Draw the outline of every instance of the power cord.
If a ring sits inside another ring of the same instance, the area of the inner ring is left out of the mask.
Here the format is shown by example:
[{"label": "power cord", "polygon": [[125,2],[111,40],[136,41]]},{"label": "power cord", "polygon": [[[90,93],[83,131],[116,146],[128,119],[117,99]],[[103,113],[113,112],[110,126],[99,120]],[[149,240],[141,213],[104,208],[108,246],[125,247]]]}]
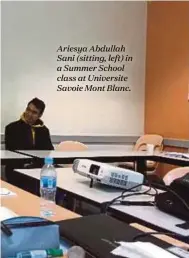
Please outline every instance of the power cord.
[{"label": "power cord", "polygon": [[[159,192],[156,191],[158,190],[153,187],[149,186],[149,189],[146,190],[142,192],[132,192],[133,189],[137,188],[144,185],[144,183],[140,184],[138,184],[133,187],[129,188],[126,190],[125,190],[117,197],[108,202],[105,202],[101,204],[101,212],[106,214],[108,210],[109,207],[114,204],[115,205],[142,205],[146,206],[147,205],[149,206],[153,205],[154,207],[155,203],[151,201],[142,202],[140,201],[125,201],[124,199],[131,196],[141,195],[145,195],[154,196]],[[156,193],[154,194],[149,193],[149,190],[150,192],[152,188],[154,189]],[[131,192],[131,193],[124,194],[127,192]],[[119,200],[120,199],[122,200]]]},{"label": "power cord", "polygon": [[[149,193],[149,195],[152,195],[153,197],[153,194],[150,194],[149,192],[150,192],[152,188],[150,186],[150,188],[146,190],[143,192],[141,193],[144,194],[148,194]],[[123,198],[124,196],[124,195],[127,191],[128,193],[128,190],[124,190],[122,193]],[[135,194],[137,193],[133,191],[133,194]],[[144,185],[143,183],[142,185]],[[132,193],[132,190],[131,191]]]},{"label": "power cord", "polygon": [[[143,205],[143,203],[149,204],[147,205],[154,203],[150,201],[126,201],[122,199],[124,199],[128,197],[142,195],[147,194],[145,195],[150,195],[144,192],[140,192],[138,193],[133,193],[124,195],[120,197],[122,200],[117,200],[111,204],[118,205],[116,204],[121,205],[119,204],[124,205]],[[155,204],[156,203],[152,204],[155,205]]]},{"label": "power cord", "polygon": [[[121,198],[124,198],[125,196],[121,194],[122,195],[120,195],[117,197],[108,202],[105,202],[101,204],[101,209],[102,213],[107,213],[108,208],[118,200]],[[134,189],[139,187],[143,185],[143,182],[142,184],[138,184],[132,187],[127,189],[126,191],[132,191]],[[132,193],[131,195],[133,195]]]},{"label": "power cord", "polygon": [[[138,202],[126,201],[122,199],[124,199],[131,196],[141,195],[145,195],[154,196],[154,197],[158,195],[158,190],[153,186],[151,184],[146,175],[144,175],[146,182],[147,185],[148,183],[149,188],[146,190],[142,192],[135,192],[133,191],[134,189],[144,185],[146,186],[144,183],[140,184],[138,184],[135,186],[128,189],[122,191],[121,195],[120,195],[117,197],[108,202],[105,202],[101,204],[101,212],[103,213],[107,213],[108,208],[112,205],[114,204],[114,205],[118,204],[123,205],[155,205],[155,202]],[[155,190],[155,194],[150,193],[150,192],[153,188]],[[134,193],[124,194],[128,192],[132,192]],[[119,200],[120,198],[121,200]]]},{"label": "power cord", "polygon": [[[155,186],[159,187],[164,190],[166,190],[174,195],[181,201],[188,211],[189,211],[189,206],[183,198],[173,190],[165,185],[160,184],[156,183],[155,184],[153,183],[154,186],[153,187],[150,181],[149,181],[147,176],[145,174],[146,183],[149,187],[150,188],[143,192],[134,192],[133,190],[133,193],[125,194],[127,192],[132,192],[132,190],[136,188],[144,185],[144,183],[140,184],[125,190],[120,195],[109,202],[102,203],[101,210],[103,213],[107,213],[108,208],[113,204],[130,205],[144,205],[140,202],[136,202],[128,201],[123,200],[124,199],[131,196],[142,195],[148,195],[156,197],[158,195],[158,191]],[[155,205],[155,202],[144,202],[146,203],[145,205]],[[154,189],[155,190],[155,194],[148,193],[152,190],[150,189]],[[122,199],[122,200],[118,200],[121,199]]]},{"label": "power cord", "polygon": [[146,184],[150,187],[148,191],[146,192],[147,194],[149,190],[150,192],[152,188],[155,192],[155,194],[151,194],[149,195],[156,196],[158,195],[158,189],[157,191],[156,187],[152,186],[152,184],[149,179],[147,175],[146,174],[144,175],[146,182]]}]

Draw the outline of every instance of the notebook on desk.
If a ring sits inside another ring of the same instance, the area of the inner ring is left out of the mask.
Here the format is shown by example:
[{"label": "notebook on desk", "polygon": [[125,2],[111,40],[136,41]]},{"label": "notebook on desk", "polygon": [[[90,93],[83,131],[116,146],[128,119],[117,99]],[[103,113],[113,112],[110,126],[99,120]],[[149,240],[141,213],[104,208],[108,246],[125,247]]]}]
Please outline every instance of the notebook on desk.
[{"label": "notebook on desk", "polygon": [[5,207],[1,206],[0,209],[0,221],[2,221],[12,218],[19,216],[11,210]]},{"label": "notebook on desk", "polygon": [[[107,215],[90,215],[92,216],[87,216],[79,218],[68,220],[60,221],[56,223],[60,226],[60,236],[64,237],[73,243],[82,247],[89,253],[95,257],[102,258],[115,258],[115,257],[119,258],[121,256],[116,256],[110,253],[116,248],[115,241],[132,241],[133,237],[143,232],[132,227],[127,224]],[[147,236],[149,237],[142,238],[141,241],[147,241],[159,246],[163,248],[168,248],[170,245],[152,236]]]},{"label": "notebook on desk", "polygon": [[175,152],[164,152],[164,155],[175,158],[180,158],[189,159],[189,153]]}]

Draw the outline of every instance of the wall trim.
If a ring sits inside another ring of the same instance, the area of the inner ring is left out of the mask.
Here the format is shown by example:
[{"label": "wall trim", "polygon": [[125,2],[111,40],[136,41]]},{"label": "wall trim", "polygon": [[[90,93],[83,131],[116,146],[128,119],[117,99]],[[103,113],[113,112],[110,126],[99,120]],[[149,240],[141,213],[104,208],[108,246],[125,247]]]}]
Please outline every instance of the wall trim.
[{"label": "wall trim", "polygon": [[[51,138],[53,144],[57,144],[61,142],[61,141],[70,140],[78,141],[82,142],[86,144],[106,144],[104,145],[112,144],[121,145],[134,144],[140,136],[83,136],[75,135],[71,136],[66,136],[52,135]],[[189,140],[188,140],[165,138],[164,141],[164,145],[167,146],[185,148],[189,148]],[[4,144],[4,135],[1,135],[1,144]]]},{"label": "wall trim", "polygon": [[164,145],[166,146],[177,147],[184,148],[188,148],[189,150],[189,140],[175,139],[168,138],[166,139],[165,137],[164,141]]},{"label": "wall trim", "polygon": [[78,141],[82,142],[86,144],[124,144],[132,144],[136,142],[136,140],[140,137],[136,136],[78,136],[80,135],[76,136],[74,135],[72,136],[52,136],[52,142],[57,143],[61,142],[62,141],[69,140]]}]

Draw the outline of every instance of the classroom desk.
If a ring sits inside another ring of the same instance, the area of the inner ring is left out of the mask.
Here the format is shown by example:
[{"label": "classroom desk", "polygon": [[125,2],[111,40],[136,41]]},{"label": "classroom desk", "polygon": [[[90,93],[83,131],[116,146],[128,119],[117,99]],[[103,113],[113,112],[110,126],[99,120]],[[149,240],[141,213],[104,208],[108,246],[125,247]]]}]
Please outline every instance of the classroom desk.
[{"label": "classroom desk", "polygon": [[[57,185],[60,190],[65,193],[66,192],[74,196],[74,198],[85,201],[94,205],[100,208],[102,203],[109,201],[120,195],[122,191],[120,190],[104,186],[98,183],[94,183],[93,189],[89,187],[90,179],[87,178],[73,172],[72,168],[57,168]],[[114,214],[120,214],[122,218],[128,216],[141,223],[147,224],[155,228],[160,228],[172,232],[180,234],[184,236],[189,236],[189,230],[185,230],[177,227],[176,224],[184,223],[184,221],[161,211],[157,208],[152,206],[129,206],[115,205],[110,208],[110,211]],[[24,182],[32,179],[39,182],[40,174],[40,169],[30,169],[32,170],[24,169],[16,169],[15,172],[20,176],[20,180],[24,180]],[[128,198],[127,200],[152,201],[154,197],[143,195],[141,196],[133,196]]]},{"label": "classroom desk", "polygon": [[[25,191],[7,183],[1,180],[0,179],[1,187],[2,187],[6,188],[13,192],[17,194],[17,196],[8,197],[8,196],[1,197],[1,205],[11,210],[17,214],[21,216],[39,216],[39,197],[33,195]],[[79,217],[79,215],[58,206],[56,206],[56,215],[51,220],[56,221],[66,219],[70,219]],[[188,247],[188,245],[180,241],[176,240],[173,238],[163,235],[155,235],[155,237],[157,237],[171,244],[184,247]],[[152,230],[141,225],[134,223],[130,225],[134,227],[135,227],[145,232],[149,231],[153,231]],[[64,258],[68,257],[65,254]],[[22,205],[17,205],[20,204]]]},{"label": "classroom desk", "polygon": [[118,162],[123,162],[136,161],[136,171],[140,172],[145,174],[147,170],[146,162],[148,160],[180,166],[189,166],[189,159],[185,158],[176,158],[164,155],[164,152],[154,152],[154,154],[150,154],[145,151],[133,151],[113,150],[115,151],[107,150],[99,150],[73,151],[34,151],[36,150],[26,151],[18,150],[17,152],[34,158],[35,162],[40,166],[42,166],[44,162],[44,158],[47,156],[53,157],[55,164],[71,164],[76,159],[80,159],[84,158],[93,160],[101,162],[111,163]]},{"label": "classroom desk", "polygon": [[136,219],[142,223],[144,223],[148,225],[157,227],[157,228],[166,230],[175,233],[179,234],[183,236],[189,237],[189,229],[185,230],[180,228],[175,225],[180,224],[185,222],[185,221],[171,215],[162,211],[155,207],[151,206],[131,206],[115,205],[117,206],[112,206],[111,210],[116,213],[122,215],[120,216],[129,215]]},{"label": "classroom desk", "polygon": [[44,158],[47,156],[53,157],[55,165],[56,164],[71,164],[76,159],[89,159],[101,162],[110,163],[116,162],[135,161],[137,170],[138,171],[144,174],[146,170],[146,166],[145,161],[151,157],[153,157],[147,153],[143,151],[128,151],[128,152],[121,150],[113,150],[115,151],[107,150],[96,150],[74,151],[36,151],[30,150],[32,151],[26,151],[18,150],[17,152],[34,158],[36,163],[37,163],[41,166],[44,162]]},{"label": "classroom desk", "polygon": [[10,164],[11,166],[18,167],[21,165],[25,164],[26,163],[30,163],[32,159],[32,158],[23,154],[21,154],[14,152],[6,150],[2,150],[0,151],[1,159],[1,165],[5,165]]},{"label": "classroom desk", "polygon": [[155,153],[155,154],[152,158],[151,156],[151,160],[158,161],[156,162],[164,163],[172,165],[181,166],[189,166],[189,158],[185,158],[170,156],[165,152],[160,152],[162,153]]},{"label": "classroom desk", "polygon": [[[1,196],[1,206],[5,207],[9,209],[15,213],[20,216],[33,216],[40,217],[40,208],[39,210],[40,204],[40,198],[19,188],[16,187],[1,180],[0,181],[1,187],[9,190],[17,194],[15,195],[17,196]],[[57,221],[69,219],[72,219],[80,217],[79,215],[75,213],[61,207],[57,205],[55,205],[55,216],[54,216],[48,219],[56,222]],[[67,255],[63,255],[65,256],[61,258],[67,258]]]},{"label": "classroom desk", "polygon": [[[9,209],[13,211],[17,214],[21,216],[35,216],[39,217],[40,215],[40,198],[19,188],[1,180],[0,180],[2,188],[6,188],[15,193],[16,193],[16,196],[1,196],[1,206],[7,207]],[[67,219],[75,218],[79,217],[79,215],[75,213],[61,207],[57,205],[55,205],[55,216],[49,218],[53,221],[57,221]]]},{"label": "classroom desk", "polygon": [[[112,188],[98,183],[99,182],[94,182],[94,184],[92,188],[90,188],[90,179],[89,179],[78,174],[73,172],[72,168],[56,168],[57,174],[57,184],[58,188],[62,190],[63,192],[68,193],[72,195],[78,199],[87,201],[93,204],[97,204],[99,206],[104,202],[110,201],[118,196],[122,193],[121,189]],[[16,174],[21,176],[19,180],[24,180],[24,182],[27,182],[27,179],[35,179],[37,180],[39,184],[40,173],[40,169],[14,169]],[[152,201],[153,198],[150,196],[144,195],[140,197],[140,200],[148,201]],[[134,196],[132,197],[128,197],[128,200],[132,200],[136,197]],[[143,191],[149,188],[144,186]],[[151,192],[155,193],[154,189]],[[36,188],[38,189],[38,185]]]}]

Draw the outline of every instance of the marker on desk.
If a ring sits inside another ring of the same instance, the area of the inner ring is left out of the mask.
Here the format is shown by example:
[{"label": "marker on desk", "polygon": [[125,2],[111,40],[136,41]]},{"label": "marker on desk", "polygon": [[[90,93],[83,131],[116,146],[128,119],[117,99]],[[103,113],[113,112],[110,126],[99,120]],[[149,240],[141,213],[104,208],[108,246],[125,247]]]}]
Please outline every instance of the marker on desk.
[{"label": "marker on desk", "polygon": [[36,258],[34,257],[39,258],[46,258],[59,257],[63,256],[63,252],[62,249],[49,249],[45,250],[37,250],[21,252],[17,253],[16,257],[14,258]]}]

